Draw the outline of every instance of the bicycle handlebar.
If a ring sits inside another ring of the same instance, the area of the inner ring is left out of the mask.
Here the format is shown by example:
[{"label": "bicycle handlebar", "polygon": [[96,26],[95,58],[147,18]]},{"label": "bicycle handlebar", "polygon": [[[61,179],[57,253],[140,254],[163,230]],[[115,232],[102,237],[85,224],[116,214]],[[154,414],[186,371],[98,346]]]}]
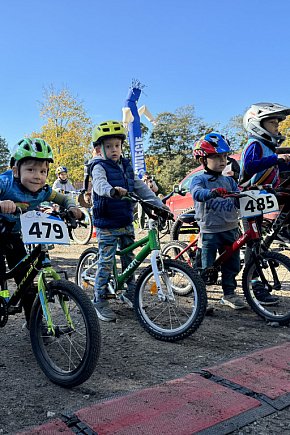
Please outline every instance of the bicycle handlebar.
[{"label": "bicycle handlebar", "polygon": [[290,147],[278,147],[277,149],[276,147],[275,153],[279,155],[280,154],[290,154]]},{"label": "bicycle handlebar", "polygon": [[[129,200],[133,202],[140,202],[144,208],[145,212],[147,213],[149,217],[155,220],[159,217],[168,220],[173,220],[174,216],[170,211],[152,204],[145,200],[141,198],[135,193],[131,192],[127,192],[126,196],[125,196],[121,199],[128,200]],[[151,213],[152,210],[155,214],[155,215]]]},{"label": "bicycle handlebar", "polygon": [[250,196],[246,193],[251,190],[265,190],[269,193],[271,193],[278,197],[281,196],[285,195],[290,196],[290,188],[279,187],[274,189],[272,185],[266,184],[268,185],[252,186],[248,189],[240,192],[232,192],[228,191],[224,196],[225,197],[231,197],[240,198],[248,196]]},{"label": "bicycle handlebar", "polygon": [[65,222],[68,228],[72,228],[73,229],[77,228],[78,222],[79,222],[85,219],[85,215],[83,212],[81,219],[76,219],[73,214],[72,211],[68,210],[65,210],[61,211],[55,211],[54,210],[53,215],[58,216]]},{"label": "bicycle handlebar", "polygon": [[[55,216],[59,216],[66,224],[68,227],[73,229],[77,228],[77,223],[85,219],[85,215],[83,212],[81,219],[76,219],[73,214],[72,211],[68,210],[65,210],[61,211],[53,211],[51,214]],[[14,215],[19,215],[23,213],[22,207],[16,204],[20,204],[22,203],[15,203],[16,205],[16,209],[14,213],[10,213]],[[2,212],[1,207],[0,205],[0,212]]]}]

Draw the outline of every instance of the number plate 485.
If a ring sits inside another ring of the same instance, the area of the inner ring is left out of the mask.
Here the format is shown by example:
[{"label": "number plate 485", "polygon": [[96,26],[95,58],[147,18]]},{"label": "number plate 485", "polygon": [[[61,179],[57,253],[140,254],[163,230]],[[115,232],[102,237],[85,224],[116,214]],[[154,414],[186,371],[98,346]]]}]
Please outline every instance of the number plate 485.
[{"label": "number plate 485", "polygon": [[277,199],[273,194],[268,193],[264,191],[246,191],[247,196],[240,198],[239,203],[240,201],[240,213],[241,217],[252,217],[263,214],[272,213],[278,211],[279,207]]}]

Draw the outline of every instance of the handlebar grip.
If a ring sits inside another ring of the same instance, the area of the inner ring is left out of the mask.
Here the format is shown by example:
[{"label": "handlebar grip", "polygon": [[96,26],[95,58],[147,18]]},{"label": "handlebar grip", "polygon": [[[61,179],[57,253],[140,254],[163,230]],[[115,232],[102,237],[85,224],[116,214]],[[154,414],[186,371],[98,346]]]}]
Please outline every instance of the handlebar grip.
[{"label": "handlebar grip", "polygon": [[275,151],[277,155],[281,154],[290,154],[290,147],[278,147],[278,149],[277,147]]},{"label": "handlebar grip", "polygon": [[[18,206],[16,206],[16,210],[12,213],[9,214],[16,215],[21,214],[22,214],[23,210]],[[1,207],[0,205],[0,212],[3,213]],[[10,213],[6,213],[8,214]]]}]

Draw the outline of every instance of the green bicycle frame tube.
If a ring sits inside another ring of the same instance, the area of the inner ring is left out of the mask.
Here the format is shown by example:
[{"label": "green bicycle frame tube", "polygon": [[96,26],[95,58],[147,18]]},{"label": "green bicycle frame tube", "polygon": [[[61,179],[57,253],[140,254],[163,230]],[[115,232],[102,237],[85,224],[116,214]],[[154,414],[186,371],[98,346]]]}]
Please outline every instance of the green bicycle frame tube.
[{"label": "green bicycle frame tube", "polygon": [[116,255],[121,256],[130,252],[131,252],[138,247],[143,246],[141,250],[127,267],[125,271],[120,274],[117,273],[116,263],[115,261],[114,268],[114,275],[118,288],[121,289],[126,281],[132,276],[135,271],[151,252],[151,251],[160,249],[160,245],[159,241],[157,237],[157,231],[154,229],[150,229],[147,236],[143,238],[129,246],[120,251],[116,251]]}]

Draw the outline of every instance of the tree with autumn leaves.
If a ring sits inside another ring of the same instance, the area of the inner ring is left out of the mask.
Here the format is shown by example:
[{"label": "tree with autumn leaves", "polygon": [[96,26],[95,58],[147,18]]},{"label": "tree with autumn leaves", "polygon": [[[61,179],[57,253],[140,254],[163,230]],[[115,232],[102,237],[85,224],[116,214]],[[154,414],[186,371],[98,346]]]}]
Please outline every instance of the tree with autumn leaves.
[{"label": "tree with autumn leaves", "polygon": [[285,147],[290,147],[290,116],[288,116],[282,123],[281,121],[280,127],[281,128],[279,128],[282,135],[286,137],[286,139],[283,143],[282,146]]},{"label": "tree with autumn leaves", "polygon": [[0,173],[4,172],[5,171],[9,168],[10,158],[10,152],[6,140],[0,136]]},{"label": "tree with autumn leaves", "polygon": [[85,158],[90,156],[92,123],[91,119],[87,116],[82,103],[77,98],[72,96],[70,92],[66,87],[57,92],[52,86],[44,90],[43,102],[41,104],[40,116],[46,121],[39,132],[33,132],[31,137],[39,137],[44,139],[49,143],[53,150],[54,160],[49,176],[49,183],[55,179],[55,169],[59,166],[67,166],[70,180],[74,183],[83,179],[84,163]]},{"label": "tree with autumn leaves", "polygon": [[[161,192],[168,193],[174,184],[179,183],[184,176],[198,164],[192,157],[192,148],[194,141],[210,131],[220,129],[218,124],[207,124],[203,119],[196,116],[193,105],[178,108],[174,113],[166,112],[158,114],[156,118],[156,122],[151,130],[142,124],[142,134],[148,137],[148,147],[145,153],[146,167],[149,172],[154,175]],[[69,173],[69,177],[73,183],[81,182],[83,178],[84,161],[91,156],[91,143],[92,121],[87,115],[82,103],[77,98],[72,96],[67,88],[57,91],[52,86],[44,90],[43,101],[41,105],[40,116],[46,121],[39,132],[33,132],[32,136],[44,138],[53,148],[54,163],[51,167],[49,182],[53,182],[55,178],[55,169],[59,166],[67,166]],[[241,150],[247,139],[242,123],[242,114],[232,118],[230,122],[222,131],[230,140],[233,149]],[[281,125],[281,133],[287,137],[282,146],[290,146],[290,116]],[[130,157],[129,145],[124,144],[124,152]]]}]

